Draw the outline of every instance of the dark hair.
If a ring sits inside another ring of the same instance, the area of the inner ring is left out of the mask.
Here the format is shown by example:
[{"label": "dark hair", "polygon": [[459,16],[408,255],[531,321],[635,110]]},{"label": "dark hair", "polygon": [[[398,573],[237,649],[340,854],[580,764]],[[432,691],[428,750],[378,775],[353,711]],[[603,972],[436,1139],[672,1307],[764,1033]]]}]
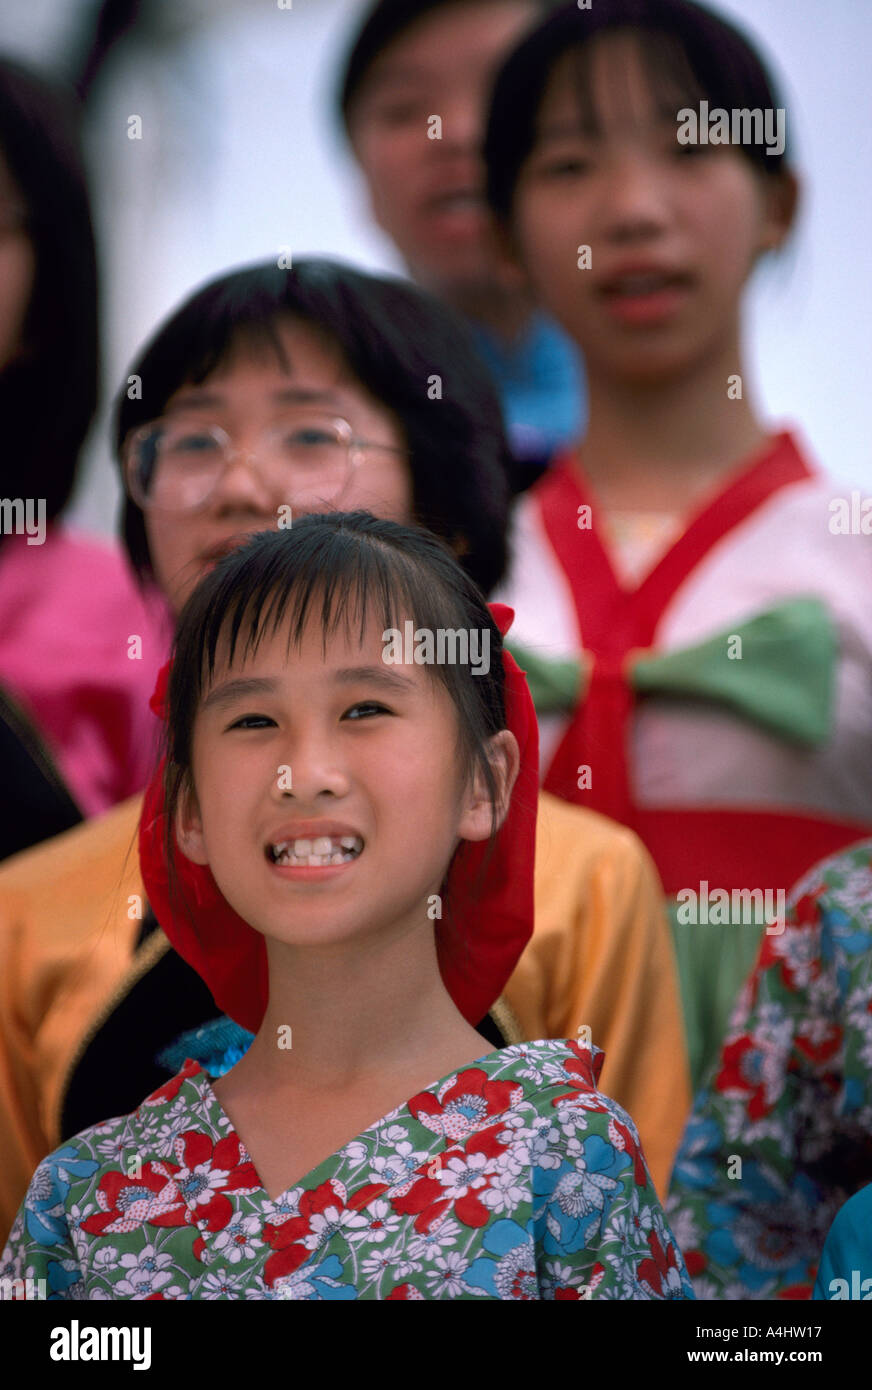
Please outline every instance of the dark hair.
[{"label": "dark hair", "polygon": [[[376,612],[386,631],[410,617],[418,628],[489,632],[489,670],[474,675],[464,664],[434,663],[428,670],[447,690],[458,713],[458,753],[468,778],[477,768],[484,778],[496,811],[497,787],[484,742],[506,727],[502,638],[479,591],[447,547],[422,527],[401,525],[359,512],[306,515],[289,529],[261,533],[224,558],[200,583],[184,605],[175,634],[167,697],[165,789],[165,854],[173,885],[178,878],[174,865],[174,813],[184,791],[192,787],[192,739],[196,713],[214,675],[219,649],[231,664],[240,647],[244,657],[286,622],[290,624],[289,643],[298,646],[309,614],[319,612],[324,643],[341,626],[348,635],[357,624],[362,640],[370,613]],[[493,821],[491,843],[498,829]]]},{"label": "dark hair", "polygon": [[4,432],[2,490],[19,490],[25,481],[30,495],[45,498],[47,519],[57,518],[72,494],[79,454],[96,409],[99,371],[97,266],[88,192],[77,136],[79,113],[74,97],[5,57],[0,60],[0,150],[25,203],[26,229],[34,251],[35,269],[33,288],[22,329],[22,354],[0,372],[0,420]]},{"label": "dark hair", "polygon": [[[586,48],[595,38],[624,29],[644,31],[641,55],[662,99],[664,111],[674,117],[679,106],[706,98],[712,106],[730,109],[778,108],[782,104],[768,71],[750,41],[731,23],[689,0],[609,0],[583,12],[575,5],[563,7],[527,36],[504,63],[494,85],[485,138],[484,156],[487,168],[487,199],[496,216],[504,222],[511,219],[514,197],[522,166],[535,145],[537,120],[548,82],[558,61],[572,50],[589,63],[595,50]],[[771,177],[783,174],[787,162],[784,152],[769,155],[761,144],[744,144],[737,147],[757,171]],[[596,114],[591,105],[584,115],[585,121],[596,127]],[[587,104],[589,97],[580,89],[579,104]]]},{"label": "dark hair", "polygon": [[[196,292],[161,327],[130,371],[142,380],[142,399],[130,399],[124,388],[118,396],[115,441],[118,458],[129,432],[159,416],[171,396],[185,383],[200,383],[230,355],[243,336],[272,348],[285,369],[287,365],[275,324],[288,316],[310,323],[339,349],[356,380],[400,419],[409,452],[415,519],[451,543],[463,544],[466,570],[486,593],[496,586],[506,567],[510,458],[499,402],[489,373],[477,355],[466,326],[448,309],[406,281],[366,274],[334,261],[313,258],[298,262],[291,271],[269,261],[223,275]],[[130,559],[142,578],[153,576],[142,511],[128,496],[124,504],[123,532]],[[429,399],[427,387],[434,373],[441,377],[441,398]]]},{"label": "dark hair", "polygon": [[[459,0],[376,0],[361,23],[346,57],[338,81],[336,104],[346,131],[350,131],[351,109],[368,73],[376,59],[412,25],[427,14],[452,4],[457,4]],[[530,0],[531,4],[545,12],[554,8],[556,0]]]}]

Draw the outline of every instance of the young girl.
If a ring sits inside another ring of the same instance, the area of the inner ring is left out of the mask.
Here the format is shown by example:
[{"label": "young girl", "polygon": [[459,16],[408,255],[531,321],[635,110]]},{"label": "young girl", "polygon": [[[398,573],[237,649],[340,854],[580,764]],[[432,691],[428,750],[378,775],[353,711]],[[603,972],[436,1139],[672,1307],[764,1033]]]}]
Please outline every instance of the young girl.
[{"label": "young girl", "polygon": [[[682,1259],[668,1231],[629,1116],[596,1090],[597,1056],[574,1042],[532,1042],[493,1052],[471,1024],[497,995],[532,929],[532,850],[537,778],[535,721],[523,677],[502,649],[501,630],[455,559],[430,534],[358,513],[333,513],[255,538],[219,563],[197,588],[181,614],[166,693],[168,736],[162,788],[153,787],[140,830],[144,877],[174,945],[200,968],[219,1005],[258,1033],[241,1063],[215,1083],[193,1061],[130,1115],[85,1130],[41,1164],[15,1222],[3,1261],[3,1275],[45,1279],[55,1298],[679,1298],[691,1296]],[[386,661],[389,635],[409,622],[416,636],[464,633],[485,661]],[[201,892],[183,902],[174,888],[176,853],[202,867]],[[163,795],[165,819],[149,815]]]},{"label": "young girl", "polygon": [[[858,839],[872,827],[872,621],[868,600],[872,571],[869,539],[831,526],[838,486],[813,470],[791,432],[774,432],[756,411],[741,344],[742,299],[754,266],[787,238],[794,212],[797,188],[784,151],[784,107],[753,47],[730,24],[686,0],[611,0],[588,11],[568,5],[522,42],[496,79],[486,142],[489,198],[508,246],[549,308],[583,349],[588,373],[589,425],[583,443],[560,460],[520,505],[514,539],[515,564],[504,596],[518,614],[512,637],[542,656],[549,714],[542,722],[544,785],[556,794],[605,812],[636,829],[652,853],[672,902],[693,1077],[697,1082],[721,1042],[731,1004],[764,932],[783,931],[783,895],[813,861]],[[745,144],[717,143],[692,125],[720,111],[758,115]]]}]

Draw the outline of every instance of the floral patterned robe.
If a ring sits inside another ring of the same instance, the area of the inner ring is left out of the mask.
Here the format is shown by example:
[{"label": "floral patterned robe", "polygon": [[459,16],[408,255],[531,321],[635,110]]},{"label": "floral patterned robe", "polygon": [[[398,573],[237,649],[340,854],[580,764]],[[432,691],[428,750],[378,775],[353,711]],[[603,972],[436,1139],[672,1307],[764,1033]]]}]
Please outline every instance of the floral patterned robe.
[{"label": "floral patterned robe", "polygon": [[89,1128],[49,1156],[37,1169],[0,1263],[0,1277],[42,1281],[52,1299],[472,1299],[692,1299],[685,1265],[664,1218],[629,1115],[595,1088],[603,1054],[568,1040],[517,1044],[489,1054],[423,1090],[361,1133],[274,1201],[267,1197],[248,1154],[198,1063],[192,1061],[130,1115]]},{"label": "floral patterned robe", "polygon": [[808,1299],[828,1229],[842,1204],[872,1178],[872,840],[868,839],[816,865],[790,893],[784,934],[766,936],[757,965],[739,997],[719,1060],[698,1095],[676,1161],[667,1209],[700,1299]]}]

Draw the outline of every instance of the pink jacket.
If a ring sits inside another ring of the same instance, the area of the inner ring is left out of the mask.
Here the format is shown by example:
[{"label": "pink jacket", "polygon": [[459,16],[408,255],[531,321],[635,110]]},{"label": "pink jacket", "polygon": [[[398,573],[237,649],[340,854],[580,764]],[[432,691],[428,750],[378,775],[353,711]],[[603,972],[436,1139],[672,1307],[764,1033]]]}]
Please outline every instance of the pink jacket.
[{"label": "pink jacket", "polygon": [[74,532],[58,522],[47,527],[43,544],[29,544],[26,534],[0,536],[0,685],[28,714],[42,737],[72,795],[86,817],[97,814],[144,787],[150,773],[159,723],[147,706],[158,671],[168,654],[173,624],[164,601],[157,592],[144,598],[118,545]]}]

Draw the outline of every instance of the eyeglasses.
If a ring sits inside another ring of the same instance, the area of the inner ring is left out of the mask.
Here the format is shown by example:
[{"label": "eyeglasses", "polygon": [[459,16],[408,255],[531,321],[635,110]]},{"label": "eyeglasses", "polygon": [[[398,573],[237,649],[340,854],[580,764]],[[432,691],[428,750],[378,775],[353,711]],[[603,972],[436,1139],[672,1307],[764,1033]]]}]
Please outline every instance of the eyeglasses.
[{"label": "eyeglasses", "polygon": [[123,461],[128,492],[139,506],[150,511],[187,512],[207,505],[230,464],[244,457],[250,467],[256,458],[258,476],[273,495],[284,502],[333,503],[340,499],[365,451],[374,450],[406,456],[407,450],[355,437],[349,422],[310,411],[299,411],[285,415],[261,434],[255,451],[240,451],[221,427],[179,417],[165,417],[139,428],[125,446]]}]

